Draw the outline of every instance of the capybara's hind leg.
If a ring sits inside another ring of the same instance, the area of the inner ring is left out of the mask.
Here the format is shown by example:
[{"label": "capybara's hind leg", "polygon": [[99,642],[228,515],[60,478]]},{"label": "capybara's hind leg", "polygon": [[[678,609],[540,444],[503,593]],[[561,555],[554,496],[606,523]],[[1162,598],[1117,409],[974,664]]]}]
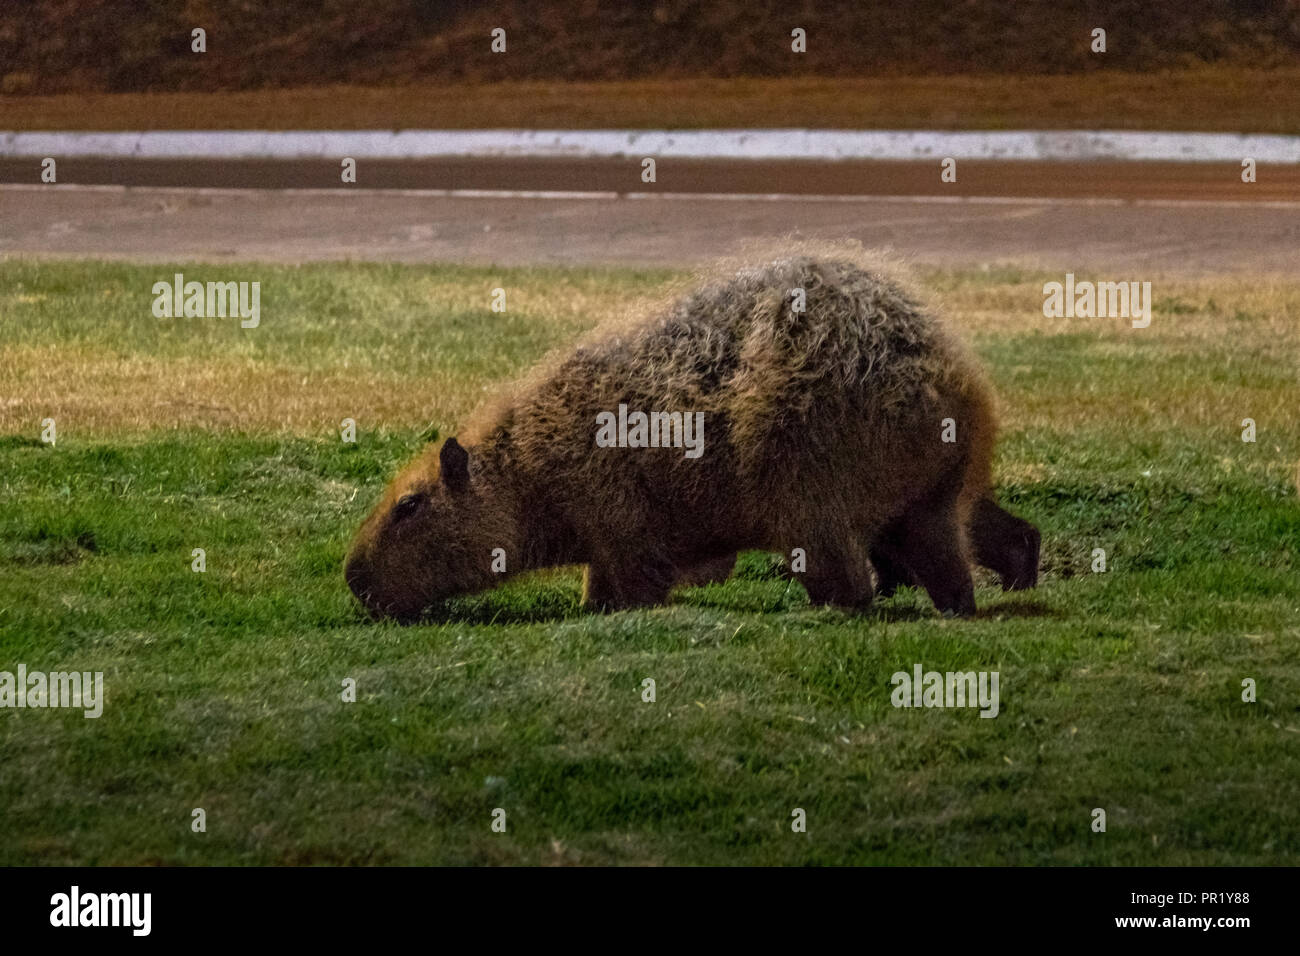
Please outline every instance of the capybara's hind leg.
[{"label": "capybara's hind leg", "polygon": [[855,542],[836,544],[811,544],[807,549],[807,570],[802,574],[791,575],[802,581],[812,603],[860,610],[869,607],[874,597],[874,588],[866,549]]},{"label": "capybara's hind leg", "polygon": [[714,583],[722,583],[730,577],[735,567],[737,556],[735,551],[721,556],[705,560],[678,571],[675,584],[682,586],[698,587]]},{"label": "capybara's hind leg", "polygon": [[610,611],[661,604],[665,602],[673,582],[672,570],[669,564],[661,559],[638,556],[620,556],[616,557],[594,557],[585,571],[583,593],[583,605],[596,610]]},{"label": "capybara's hind leg", "polygon": [[1034,587],[1037,582],[1041,543],[1040,531],[1030,523],[1007,512],[988,497],[983,497],[975,504],[969,523],[970,539],[977,563],[998,573],[1004,590],[1020,590]]},{"label": "capybara's hind leg", "polygon": [[974,591],[970,569],[962,549],[962,536],[958,520],[955,497],[950,494],[929,497],[914,505],[877,539],[873,548],[889,560],[907,570],[928,593],[937,609],[942,612],[967,616],[975,613]]}]

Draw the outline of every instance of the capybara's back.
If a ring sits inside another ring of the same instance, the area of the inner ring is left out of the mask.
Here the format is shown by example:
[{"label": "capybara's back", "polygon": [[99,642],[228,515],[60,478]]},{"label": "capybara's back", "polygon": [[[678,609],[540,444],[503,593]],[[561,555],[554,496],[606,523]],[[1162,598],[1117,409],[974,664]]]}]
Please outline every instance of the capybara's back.
[{"label": "capybara's back", "polygon": [[802,256],[769,262],[705,284],[649,321],[607,329],[489,409],[464,437],[420,458],[398,478],[360,532],[348,563],[348,580],[368,607],[408,617],[439,598],[494,585],[493,556],[504,553],[507,572],[564,563],[587,563],[586,601],[613,609],[662,602],[672,586],[748,547],[786,554],[815,602],[863,607],[872,598],[871,552],[906,568],[943,610],[969,614],[974,608],[964,529],[971,504],[987,490],[995,430],[989,391],[978,368],[940,322],[897,285],[847,260]]}]

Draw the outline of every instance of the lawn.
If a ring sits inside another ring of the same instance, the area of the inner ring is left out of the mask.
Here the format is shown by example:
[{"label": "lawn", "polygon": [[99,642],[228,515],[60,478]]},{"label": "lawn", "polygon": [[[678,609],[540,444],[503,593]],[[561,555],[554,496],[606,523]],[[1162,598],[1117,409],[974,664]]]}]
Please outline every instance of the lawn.
[{"label": "lawn", "polygon": [[[0,864],[193,864],[1300,864],[1300,503],[1300,279],[1155,277],[1153,324],[1042,317],[1042,282],[1062,276],[1002,269],[917,274],[988,363],[1004,409],[997,468],[999,500],[1043,530],[1043,571],[1037,591],[1006,595],[981,571],[975,620],[944,619],[908,588],[861,616],[809,606],[802,588],[774,578],[763,555],[746,555],[728,584],[678,592],[668,607],[600,616],[579,609],[577,568],[537,574],[460,603],[451,619],[410,628],[365,620],[341,579],[346,542],[395,469],[417,452],[432,427],[451,435],[490,388],[610,314],[659,297],[682,280],[670,272],[346,265],[145,265],[0,261],[0,671],[103,671],[107,702],[98,720],[67,710],[0,710]],[[242,330],[237,319],[155,319],[150,288],[178,271],[190,278],[262,282],[261,326]],[[1000,713],[892,707],[892,674],[924,670],[1000,672]],[[343,418],[358,423],[355,444],[340,440]],[[1242,419],[1255,419],[1259,440],[1242,442]],[[806,811],[807,833],[791,832],[793,809]],[[506,312],[491,311],[492,289],[506,289]],[[57,443],[40,441],[45,418],[55,419]],[[1093,808],[1106,810],[1106,832],[1093,832]],[[206,551],[206,572],[191,570],[193,549]],[[206,832],[191,830],[193,809],[206,811]],[[1244,678],[1256,682],[1257,701],[1242,702]],[[506,811],[506,832],[492,830],[494,808]],[[1093,572],[1094,549],[1105,549],[1107,571]],[[356,681],[356,702],[341,700],[344,680]],[[643,679],[655,680],[656,701],[642,700]]]}]

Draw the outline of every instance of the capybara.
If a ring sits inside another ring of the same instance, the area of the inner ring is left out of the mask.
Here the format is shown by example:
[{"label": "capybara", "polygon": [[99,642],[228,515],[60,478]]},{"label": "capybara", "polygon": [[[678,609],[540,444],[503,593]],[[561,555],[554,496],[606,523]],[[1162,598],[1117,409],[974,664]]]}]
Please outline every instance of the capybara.
[{"label": "capybara", "polygon": [[707,282],[648,320],[604,329],[482,410],[461,437],[430,448],[399,474],[360,529],[346,561],[346,581],[363,604],[376,614],[409,620],[442,599],[489,588],[510,574],[546,566],[585,564],[584,604],[608,610],[663,603],[673,585],[725,578],[739,549],[761,549],[786,555],[813,602],[862,609],[873,599],[873,555],[883,584],[917,583],[940,611],[966,615],[975,611],[969,556],[973,556],[1002,573],[1005,587],[1029,587],[1037,577],[1038,535],[1031,525],[1005,513],[988,498],[996,428],[991,391],[979,366],[938,319],[895,282],[847,258],[796,254]]}]

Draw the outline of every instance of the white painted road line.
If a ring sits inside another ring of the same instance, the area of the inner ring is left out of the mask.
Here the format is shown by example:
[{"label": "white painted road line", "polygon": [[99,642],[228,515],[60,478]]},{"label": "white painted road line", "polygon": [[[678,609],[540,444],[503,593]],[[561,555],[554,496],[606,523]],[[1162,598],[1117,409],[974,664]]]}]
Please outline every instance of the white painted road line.
[{"label": "white painted road line", "polygon": [[900,203],[947,205],[1077,206],[1081,207],[1134,206],[1184,208],[1227,208],[1300,209],[1300,201],[1272,200],[1263,201],[1084,197],[1031,197],[862,194],[734,193],[575,191],[546,191],[470,189],[399,189],[301,188],[261,189],[230,187],[187,187],[131,186],[108,184],[0,184],[0,193],[7,191],[41,192],[48,191],[208,196],[294,195],[308,197],[395,197],[460,199],[641,201],[835,203],[863,204]]},{"label": "white painted road line", "polygon": [[1118,131],[1049,131],[1033,130],[986,132],[786,129],[714,130],[490,130],[316,131],[0,132],[0,157],[202,158],[323,159],[356,158],[415,159],[437,157],[640,157],[705,159],[934,160],[950,156],[963,159],[1063,161],[1096,160],[1240,163],[1247,156],[1261,163],[1300,164],[1300,136],[1217,133]]}]

